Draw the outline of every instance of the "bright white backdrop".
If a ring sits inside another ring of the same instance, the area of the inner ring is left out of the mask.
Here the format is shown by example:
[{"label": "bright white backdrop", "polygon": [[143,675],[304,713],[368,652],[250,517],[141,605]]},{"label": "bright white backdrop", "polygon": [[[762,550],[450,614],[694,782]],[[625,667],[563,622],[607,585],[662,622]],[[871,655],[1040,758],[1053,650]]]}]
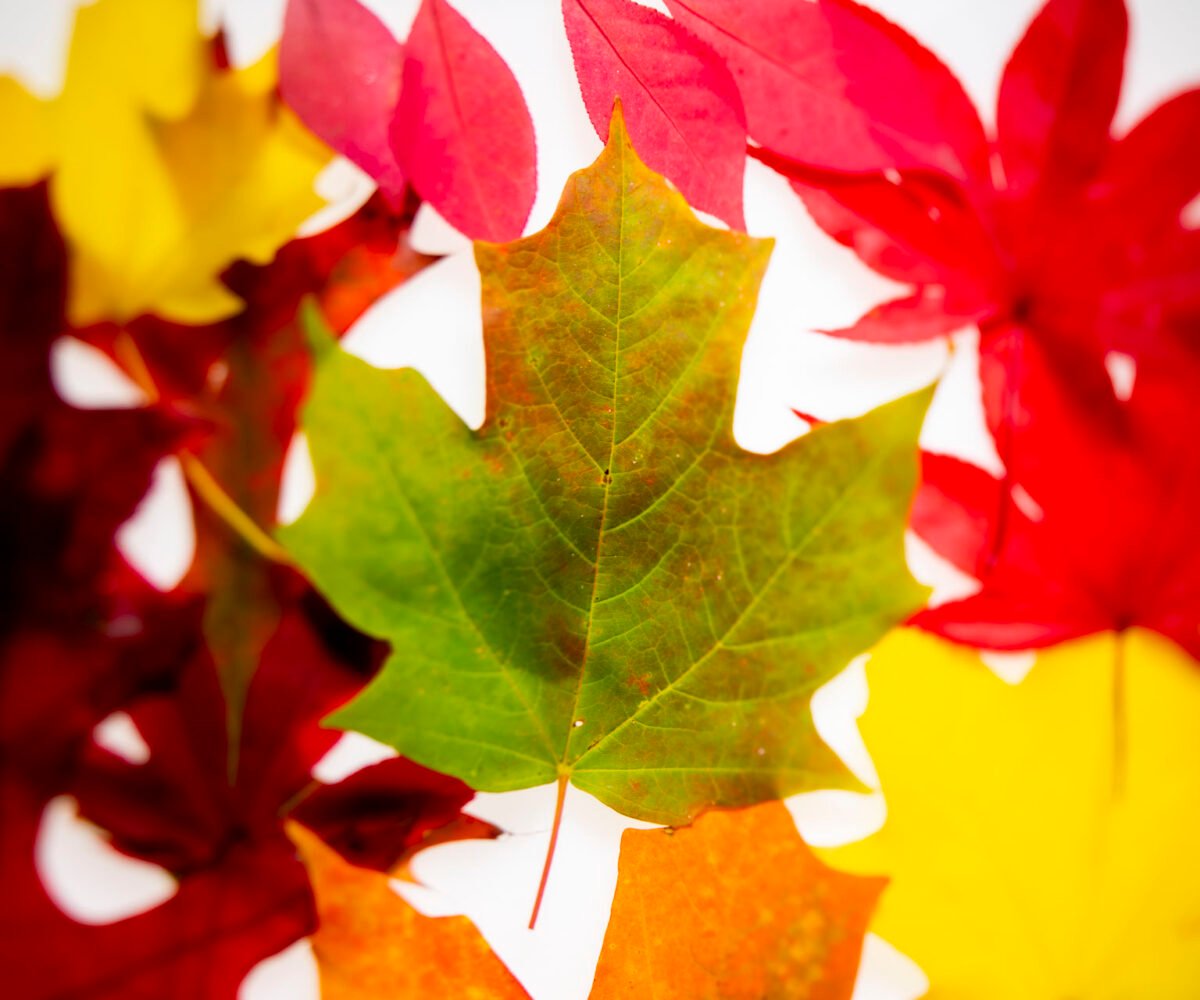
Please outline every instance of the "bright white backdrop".
[{"label": "bright white backdrop", "polygon": [[[817,230],[785,183],[753,161],[747,168],[746,221],[752,235],[775,237],[776,245],[743,361],[735,430],[739,441],[751,450],[772,451],[806,429],[791,408],[829,418],[855,414],[944,375],[921,442],[999,471],[999,462],[983,429],[973,370],[974,330],[959,333],[953,358],[943,345],[885,349],[832,340],[811,331],[846,323],[896,290]],[[443,845],[421,854],[415,868],[423,886],[395,886],[411,902],[429,914],[466,913],[536,1000],[581,1000],[587,996],[614,889],[620,833],[633,823],[571,789],[552,878],[536,932],[524,929],[547,844],[554,795],[549,786],[516,793],[477,796],[469,810],[511,832],[500,840]],[[345,346],[379,367],[418,367],[469,424],[483,417],[483,371],[477,275],[467,241],[423,208],[413,235],[419,249],[448,256],[373,306],[348,335]],[[516,74],[529,103],[538,138],[539,190],[528,232],[547,223],[567,174],[591,161],[601,148],[578,94],[556,0],[453,0],[456,7],[492,42]],[[174,885],[164,871],[119,856],[61,800],[48,810],[39,847],[39,866],[61,907],[81,919],[98,924],[129,915],[169,897]],[[955,70],[990,126],[1002,64],[1038,5],[1037,0],[876,0],[874,6],[912,32]],[[1121,132],[1174,90],[1200,82],[1200,4],[1190,0],[1133,0],[1131,47],[1117,125]],[[0,5],[0,73],[14,73],[40,96],[51,97],[61,84],[74,9],[92,0],[8,0]],[[123,550],[164,589],[182,577],[193,552],[190,512],[178,467],[169,460],[160,467],[151,494],[120,534]],[[827,792],[794,797],[788,804],[808,841],[830,844],[865,836],[883,823],[882,796]],[[813,706],[821,733],[869,786],[875,773],[853,723],[868,698],[860,662],[818,693]],[[140,405],[140,393],[101,357],[77,342],[64,340],[56,347],[54,370],[60,392],[81,406]],[[205,30],[224,27],[235,63],[252,63],[278,39],[285,0],[201,0]],[[925,979],[912,963],[873,936],[868,945],[855,1000],[903,1000],[921,995]],[[244,999],[317,997],[311,950],[304,941],[257,968],[242,989]],[[304,229],[312,232],[348,213],[370,193],[370,183],[344,162],[322,177],[317,187],[333,204]],[[333,781],[389,751],[349,735],[316,767],[317,778]],[[301,439],[290,454],[280,516],[297,517],[311,489],[311,471]],[[909,561],[941,600],[971,585],[913,541]],[[135,758],[148,752],[127,718],[117,714],[97,729],[97,738]],[[401,38],[415,14],[418,0],[366,0]],[[993,657],[994,669],[1014,681],[1032,664],[1031,656]]]}]

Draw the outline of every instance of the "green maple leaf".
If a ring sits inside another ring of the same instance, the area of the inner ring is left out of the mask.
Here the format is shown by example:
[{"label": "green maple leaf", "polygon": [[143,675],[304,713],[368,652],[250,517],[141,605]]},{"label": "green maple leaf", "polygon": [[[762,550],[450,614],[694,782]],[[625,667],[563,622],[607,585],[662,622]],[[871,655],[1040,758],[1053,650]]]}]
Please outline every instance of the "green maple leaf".
[{"label": "green maple leaf", "polygon": [[534,236],[504,245],[477,243],[488,363],[488,416],[480,431],[470,431],[415,371],[375,371],[318,336],[320,358],[305,421],[318,479],[310,510],[280,538],[349,622],[392,643],[393,653],[377,680],[330,721],[390,744],[402,753],[489,792],[568,780],[627,815],[677,826],[709,807],[747,804],[853,780],[814,731],[809,704],[812,691],[921,604],[925,594],[906,571],[902,538],[916,474],[916,438],[929,393],[915,394],[858,419],[824,426],[772,456],[748,454],[733,442],[732,422],[740,355],[771,243],[701,225],[680,196],[639,161],[616,112],[607,148],[593,165],[571,177],[552,223]]}]

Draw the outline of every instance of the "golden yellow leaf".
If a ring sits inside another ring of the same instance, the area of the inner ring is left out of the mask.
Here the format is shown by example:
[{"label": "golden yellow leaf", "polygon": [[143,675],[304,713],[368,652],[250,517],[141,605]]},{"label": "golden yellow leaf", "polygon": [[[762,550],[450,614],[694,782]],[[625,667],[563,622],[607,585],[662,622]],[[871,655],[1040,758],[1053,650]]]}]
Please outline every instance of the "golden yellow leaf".
[{"label": "golden yellow leaf", "polygon": [[491,950],[481,934],[465,916],[430,918],[417,912],[389,888],[387,875],[350,865],[308,830],[294,823],[287,828],[308,869],[316,899],[320,924],[311,941],[319,969],[322,1000],[404,1000],[408,998],[451,997],[462,1000],[528,1000],[528,995]]},{"label": "golden yellow leaf", "polygon": [[31,95],[12,78],[0,76],[0,122],[4,123],[4,140],[0,144],[0,184],[7,186],[26,185],[39,179],[50,170],[54,157],[54,139],[44,104]]},{"label": "golden yellow leaf", "polygon": [[651,996],[660,1000],[756,1000],[788,997],[797,1000],[833,1000],[850,997],[853,990],[866,926],[884,880],[852,877],[829,869],[804,845],[785,806],[775,801],[745,810],[706,812],[693,826],[676,830],[626,831],[622,838],[618,885],[590,1000]]},{"label": "golden yellow leaf", "polygon": [[1045,651],[1022,684],[1010,686],[993,675],[971,651],[915,631],[899,631],[881,643],[869,662],[870,702],[860,728],[877,766],[889,810],[884,829],[864,842],[823,852],[831,863],[846,870],[891,875],[872,929],[919,962],[933,983],[929,997],[962,1000],[1194,1000],[1200,989],[1200,866],[1195,863],[1196,830],[1200,827],[1200,670],[1179,648],[1148,632],[1098,636]]},{"label": "golden yellow leaf", "polygon": [[19,112],[18,141],[0,154],[0,182],[18,183],[51,168],[54,211],[72,252],[71,318],[80,324],[103,319],[125,320],[149,311],[180,321],[200,324],[236,313],[241,302],[219,283],[219,273],[237,258],[266,261],[322,203],[312,184],[331,154],[276,100],[273,55],[260,65],[236,72],[217,69],[208,42],[199,33],[195,0],[101,0],[78,13],[63,93],[51,102],[36,102],[27,95],[10,96],[16,85],[7,79],[0,89],[0,110]]}]

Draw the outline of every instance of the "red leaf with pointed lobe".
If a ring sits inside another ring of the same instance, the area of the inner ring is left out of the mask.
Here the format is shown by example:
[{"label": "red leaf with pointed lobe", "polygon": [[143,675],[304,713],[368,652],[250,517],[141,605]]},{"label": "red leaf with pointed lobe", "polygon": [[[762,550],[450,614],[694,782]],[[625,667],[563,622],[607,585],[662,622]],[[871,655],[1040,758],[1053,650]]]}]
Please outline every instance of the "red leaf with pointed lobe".
[{"label": "red leaf with pointed lobe", "polygon": [[1002,487],[1000,481],[981,468],[948,455],[924,452],[921,456],[922,468],[921,485],[914,499],[910,522],[912,529],[939,555],[963,572],[976,577],[982,575],[989,555],[996,515],[1001,505]]},{"label": "red leaf with pointed lobe", "polygon": [[1037,15],[1012,54],[1001,79],[997,108],[997,146],[1010,196],[1055,195],[1087,183],[1103,164],[1110,144],[1110,126],[1120,93],[1127,31],[1127,17],[1123,0],[1049,0]]},{"label": "red leaf with pointed lobe", "polygon": [[1200,194],[1200,158],[1181,154],[1183,138],[1200,133],[1200,87],[1180,93],[1156,108],[1126,135],[1112,145],[1110,156],[1096,183],[1109,203],[1117,205],[1137,204],[1138,211],[1116,213],[1113,223],[1120,224],[1121,241],[1143,250],[1152,249],[1152,239],[1164,230],[1177,228],[1182,210]]},{"label": "red leaf with pointed lobe", "polygon": [[[1168,102],[1122,140],[1112,141],[1108,125],[1119,91],[1125,32],[1124,8],[1113,0],[1051,0],[1035,20],[1007,68],[1000,104],[1000,143],[1010,177],[981,172],[965,181],[902,168],[864,176],[820,170],[801,158],[768,147],[751,153],[791,179],[818,224],[882,274],[914,286],[912,294],[884,304],[836,335],[878,342],[904,342],[940,336],[968,322],[979,322],[985,343],[1015,327],[1034,333],[1059,371],[1064,389],[1100,408],[1115,405],[1103,365],[1111,350],[1162,362],[1183,344],[1200,345],[1191,331],[1200,320],[1200,240],[1180,223],[1181,211],[1200,190],[1200,174],[1185,150],[1200,119],[1200,99],[1192,91]],[[770,37],[784,38],[793,6],[738,12],[721,0],[670,0],[674,5],[719,11],[727,24],[754,23],[762,51],[770,51]],[[866,107],[905,92],[894,76],[862,67],[856,78]],[[843,3],[821,2],[820,10],[849,8]],[[945,143],[955,146],[958,130],[947,129]],[[755,128],[753,102],[746,96],[751,129]],[[924,54],[909,71],[933,57]],[[800,4],[811,19],[814,7]]]},{"label": "red leaf with pointed lobe", "polygon": [[874,12],[847,0],[788,0],[766,4],[745,3],[740,0],[666,0],[673,17],[723,55],[739,84],[751,137],[768,150],[818,169],[853,172],[921,168],[938,170],[964,181],[987,178],[989,149],[978,115],[957,80],[937,58],[895,25]]},{"label": "red leaf with pointed lobe", "polygon": [[536,150],[532,120],[514,75],[493,47],[445,0],[423,0],[407,42],[401,96],[391,127],[391,143],[398,162],[422,198],[430,203],[452,226],[472,238],[500,242],[520,237],[536,195]]},{"label": "red leaf with pointed lobe", "polygon": [[5,962],[8,995],[28,1000],[60,1000],[65,997],[86,997],[90,1000],[153,1000],[185,994],[198,1000],[225,1000],[236,995],[244,975],[258,962],[316,928],[307,874],[280,844],[265,847],[233,841],[227,845],[220,870],[200,869],[181,880],[177,893],[161,906],[118,922],[97,926],[78,923],[59,910],[40,883],[33,861],[43,802],[22,782],[0,778],[0,879],[5,887],[6,904],[0,912],[0,956]]},{"label": "red leaf with pointed lobe", "polygon": [[284,99],[314,133],[369,174],[392,204],[399,204],[405,193],[405,175],[397,162],[389,138],[389,124],[400,97],[404,49],[378,17],[356,0],[289,0],[279,52],[279,88]]},{"label": "red leaf with pointed lobe", "polygon": [[1037,647],[1106,630],[1138,626],[1164,633],[1194,656],[1200,656],[1200,551],[1194,529],[1194,498],[1200,494],[1200,460],[1189,439],[1195,420],[1195,369],[1181,373],[1177,365],[1139,367],[1132,395],[1125,406],[1098,408],[1062,388],[1060,372],[1033,336],[1025,334],[1019,357],[996,363],[1018,383],[1005,402],[1008,440],[1006,478],[1000,482],[945,458],[925,461],[926,480],[914,509],[914,528],[939,552],[981,579],[982,589],[974,596],[921,612],[914,622],[956,641],[1005,650]]},{"label": "red leaf with pointed lobe", "polygon": [[745,229],[742,200],[746,147],[746,122],[737,86],[723,60],[713,49],[672,20],[631,0],[563,0],[563,15],[581,89],[591,122],[602,140],[606,140],[614,99],[620,98],[627,128],[640,156],[653,169],[670,179],[694,208],[714,215],[738,229]]},{"label": "red leaf with pointed lobe", "polygon": [[[435,772],[400,756],[362,769],[336,784],[323,786],[304,799],[290,815],[317,834],[346,860],[359,866],[389,873],[409,851],[421,845],[429,835],[460,819],[461,810],[475,793],[457,779]],[[482,823],[480,829],[493,830]]]},{"label": "red leaf with pointed lobe", "polygon": [[[102,927],[83,927],[59,912],[38,882],[33,866],[33,845],[41,802],[21,775],[5,774],[0,791],[22,813],[5,817],[0,867],[9,896],[0,953],[11,960],[27,996],[154,997],[173,995],[182,981],[196,998],[230,998],[250,967],[316,928],[309,879],[281,825],[292,806],[312,790],[311,768],[339,737],[319,720],[359,688],[375,663],[372,648],[338,619],[302,585],[299,597],[286,608],[251,683],[234,754],[230,755],[227,707],[209,654],[194,643],[168,689],[146,692],[123,705],[151,751],[146,763],[131,764],[93,743],[87,747],[68,789],[79,801],[81,814],[103,828],[118,850],[166,867],[179,881],[178,893],[164,904],[138,916]],[[399,856],[454,819],[472,792],[460,783],[404,762],[390,762],[361,777],[317,791],[307,819],[350,852],[374,861]]]},{"label": "red leaf with pointed lobe", "polygon": [[835,175],[811,170],[762,150],[752,155],[788,176],[813,220],[831,237],[854,251],[864,263],[890,279],[916,285],[914,293],[879,305],[848,329],[825,331],[851,339],[887,343],[908,343],[941,337],[967,324],[988,319],[1005,293],[1007,280],[992,236],[983,228],[976,210],[957,187],[934,174],[915,172],[884,175]]}]

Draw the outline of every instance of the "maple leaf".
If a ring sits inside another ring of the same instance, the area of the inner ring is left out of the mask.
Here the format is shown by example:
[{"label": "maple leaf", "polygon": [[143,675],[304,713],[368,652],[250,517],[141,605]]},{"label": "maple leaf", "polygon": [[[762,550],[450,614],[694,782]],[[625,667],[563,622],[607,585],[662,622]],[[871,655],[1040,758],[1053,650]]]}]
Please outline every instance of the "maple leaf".
[{"label": "maple leaf", "polygon": [[742,193],[745,158],[746,121],[736,83],[718,54],[671,19],[629,0],[563,0],[563,15],[585,104],[596,132],[604,140],[614,98],[620,98],[630,135],[648,166],[669,178],[694,208],[714,214],[738,229],[744,229]]},{"label": "maple leaf", "polygon": [[[958,172],[933,153],[914,158],[901,151],[870,173],[816,149],[789,150],[781,140],[750,152],[788,176],[819,224],[880,273],[915,286],[914,293],[878,307],[849,329],[831,332],[856,339],[908,342],[942,336],[966,324],[981,323],[986,352],[993,330],[1002,336],[1011,325],[1024,326],[1060,354],[1065,385],[1084,367],[1084,391],[1096,405],[1112,404],[1100,364],[1110,349],[1139,356],[1162,352],[1164,337],[1200,315],[1200,244],[1181,228],[1180,212],[1200,190],[1200,178],[1180,152],[1200,118],[1200,92],[1186,92],[1160,108],[1127,136],[1117,141],[1109,135],[1122,77],[1127,22],[1123,0],[1049,0],[1036,17],[1006,67],[998,94],[995,176],[984,166]],[[810,8],[860,20],[855,32],[880,30],[889,41],[883,55],[837,49],[837,71],[821,84],[825,98],[871,110],[880,104],[906,109],[909,102],[894,102],[898,75],[878,68],[898,61],[912,74],[936,61],[919,43],[897,31],[884,31],[877,16],[845,3],[826,1]],[[906,151],[939,136],[951,148],[961,150],[962,128],[929,118],[921,121],[880,117]],[[948,107],[948,91],[931,106]]]},{"label": "maple leaf", "polygon": [[389,123],[400,96],[404,49],[378,17],[356,0],[294,0],[287,7],[279,53],[280,90],[283,98],[317,135],[368,173],[392,203],[401,202],[407,183],[390,144]]},{"label": "maple leaf", "polygon": [[[58,996],[81,991],[90,996],[153,997],[171,993],[173,982],[196,982],[196,996],[230,996],[251,966],[316,928],[316,917],[307,875],[283,831],[283,818],[303,799],[306,819],[318,834],[328,831],[342,849],[364,858],[394,860],[422,842],[430,830],[451,820],[473,793],[461,783],[402,762],[386,762],[344,788],[316,785],[310,769],[339,737],[318,725],[318,719],[359,687],[373,660],[347,657],[346,627],[309,595],[287,606],[254,674],[235,742],[227,731],[228,708],[213,663],[196,630],[190,658],[178,665],[174,684],[130,699],[123,707],[151,750],[145,763],[130,763],[93,743],[86,747],[69,786],[83,816],[101,827],[117,850],[164,866],[179,882],[177,893],[163,905],[138,916],[98,928],[75,924],[50,903],[31,869],[38,810],[28,802],[0,857],[17,886],[15,927],[6,928],[5,946],[23,957],[18,969],[30,996]],[[19,782],[0,782],[16,807]]]},{"label": "maple leaf", "polygon": [[1098,410],[1062,390],[1048,360],[1032,338],[1020,333],[1008,345],[1018,356],[992,363],[1003,371],[984,385],[1020,376],[1011,400],[988,408],[1003,413],[994,432],[1007,434],[1008,469],[1002,479],[947,456],[925,455],[923,483],[913,510],[913,527],[935,550],[982,583],[979,593],[920,612],[915,624],[961,642],[1007,650],[1038,647],[1096,632],[1139,626],[1162,633],[1200,659],[1200,560],[1193,540],[1191,500],[1200,488],[1200,465],[1188,437],[1195,418],[1194,376],[1145,364],[1125,405]]},{"label": "maple leaf", "polygon": [[420,914],[390,888],[387,877],[346,864],[317,838],[300,827],[292,826],[288,831],[298,848],[312,880],[321,925],[311,939],[320,974],[321,996],[330,1000],[373,1000],[380,997],[421,997],[444,993],[470,1000],[523,1000],[528,996],[488,946],[481,934],[465,916],[430,918]]},{"label": "maple leaf", "polygon": [[277,101],[271,60],[237,73],[219,68],[198,28],[195,4],[186,0],[108,0],[78,11],[63,94],[40,106],[40,126],[17,133],[12,152],[0,153],[0,180],[23,176],[39,158],[53,169],[51,187],[54,209],[73,255],[71,318],[81,324],[107,318],[123,321],[149,311],[187,322],[206,322],[236,312],[241,303],[220,284],[218,273],[238,257],[265,262],[322,203],[312,184],[330,155]]},{"label": "maple leaf", "polygon": [[318,376],[304,417],[317,473],[317,493],[308,511],[279,536],[349,622],[392,643],[393,653],[377,681],[330,721],[389,743],[406,755],[483,790],[499,792],[559,780],[560,802],[568,780],[630,816],[682,825],[710,806],[744,804],[850,779],[814,730],[808,702],[816,687],[923,599],[903,564],[902,533],[915,471],[911,451],[929,393],[904,399],[859,420],[830,424],[773,456],[750,455],[735,446],[731,430],[738,358],[770,244],[698,224],[680,197],[637,159],[617,111],[601,158],[572,178],[548,229],[509,245],[476,244],[483,280],[489,411],[481,431],[470,432],[414,371],[380,372],[337,350],[317,330]]},{"label": "maple leaf", "polygon": [[814,1000],[848,999],[853,991],[866,927],[886,879],[853,877],[828,869],[803,843],[785,806],[771,802],[743,811],[708,812],[692,827],[679,830],[627,830],[622,838],[617,891],[592,989],[591,1000],[631,996],[652,981],[657,995],[666,998],[754,998],[801,994]]},{"label": "maple leaf", "polygon": [[1194,748],[1200,684],[1192,662],[1158,637],[1134,630],[1121,637],[1099,636],[1041,653],[1032,673],[1018,685],[1006,685],[981,664],[974,653],[909,629],[893,634],[873,652],[867,671],[872,695],[860,728],[877,768],[889,815],[881,831],[866,841],[820,852],[831,864],[848,871],[891,875],[872,928],[919,963],[931,980],[930,999],[1114,1000],[1132,996],[1190,999],[1200,978],[1200,953],[1194,932],[1200,913],[1200,877],[1191,863],[1200,789],[1194,769],[1178,766]]},{"label": "maple leaf", "polygon": [[900,29],[870,9],[847,0],[789,0],[768,4],[746,4],[731,0],[665,0],[674,18],[725,57],[739,85],[751,137],[774,154],[820,169],[851,172],[878,171],[891,168],[931,168],[963,180],[988,176],[988,144],[979,118],[961,86],[943,64]]}]

